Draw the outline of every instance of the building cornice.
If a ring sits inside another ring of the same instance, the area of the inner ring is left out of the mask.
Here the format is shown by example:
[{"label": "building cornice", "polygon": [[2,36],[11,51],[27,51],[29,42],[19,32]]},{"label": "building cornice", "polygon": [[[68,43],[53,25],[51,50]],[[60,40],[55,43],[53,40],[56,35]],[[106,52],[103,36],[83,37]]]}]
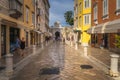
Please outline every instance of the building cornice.
[{"label": "building cornice", "polygon": [[20,28],[24,28],[23,27],[26,29],[31,29],[29,30],[33,29],[29,27],[33,26],[31,24],[31,26],[26,24],[23,22],[10,17],[11,16],[7,16],[5,15],[0,13],[0,18],[5,20],[13,22],[19,25],[24,26]]}]

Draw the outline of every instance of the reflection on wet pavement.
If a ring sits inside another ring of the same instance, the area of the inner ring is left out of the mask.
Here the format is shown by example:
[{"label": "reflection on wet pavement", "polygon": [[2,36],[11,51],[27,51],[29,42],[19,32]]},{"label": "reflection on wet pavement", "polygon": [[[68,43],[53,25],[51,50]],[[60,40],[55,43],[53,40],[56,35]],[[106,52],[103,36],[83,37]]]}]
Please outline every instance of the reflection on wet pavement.
[{"label": "reflection on wet pavement", "polygon": [[56,42],[46,48],[43,52],[40,53],[35,55],[36,56],[32,58],[32,62],[26,66],[25,67],[24,69],[20,71],[20,73],[16,75],[16,77],[11,80],[112,80],[107,76],[100,70],[96,68],[95,67],[91,62],[84,58],[85,57],[80,56],[80,53],[77,52],[73,49],[65,45],[62,44],[64,43]]}]

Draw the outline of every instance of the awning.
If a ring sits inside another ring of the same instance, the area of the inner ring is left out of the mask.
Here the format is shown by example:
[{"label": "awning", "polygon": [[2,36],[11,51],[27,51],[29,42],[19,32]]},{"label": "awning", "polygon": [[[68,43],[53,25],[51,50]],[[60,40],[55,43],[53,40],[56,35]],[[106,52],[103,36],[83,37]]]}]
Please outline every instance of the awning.
[{"label": "awning", "polygon": [[46,35],[44,36],[52,36],[52,33],[48,32],[43,33]]},{"label": "awning", "polygon": [[117,33],[118,31],[119,29],[120,31],[120,19],[118,19],[116,20],[107,22],[99,25],[95,26],[92,27],[87,30],[87,33],[91,34],[98,33]]},{"label": "awning", "polygon": [[42,34],[42,32],[36,30],[32,30],[34,31],[38,33],[38,34]]},{"label": "awning", "polygon": [[73,30],[73,32],[81,32],[81,30]]},{"label": "awning", "polygon": [[6,24],[10,26],[11,27],[22,29],[23,29],[28,32],[32,29],[31,28],[24,26],[20,24],[18,24],[15,22],[10,21],[3,19],[2,18],[1,23],[6,25]]}]

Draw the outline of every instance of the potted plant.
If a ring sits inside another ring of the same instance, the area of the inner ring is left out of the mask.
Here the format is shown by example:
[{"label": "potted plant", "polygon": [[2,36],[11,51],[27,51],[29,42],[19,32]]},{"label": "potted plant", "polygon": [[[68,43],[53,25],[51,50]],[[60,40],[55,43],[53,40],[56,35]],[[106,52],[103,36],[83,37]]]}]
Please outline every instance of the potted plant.
[{"label": "potted plant", "polygon": [[116,35],[115,37],[116,41],[115,44],[116,48],[116,52],[120,52],[120,35]]}]

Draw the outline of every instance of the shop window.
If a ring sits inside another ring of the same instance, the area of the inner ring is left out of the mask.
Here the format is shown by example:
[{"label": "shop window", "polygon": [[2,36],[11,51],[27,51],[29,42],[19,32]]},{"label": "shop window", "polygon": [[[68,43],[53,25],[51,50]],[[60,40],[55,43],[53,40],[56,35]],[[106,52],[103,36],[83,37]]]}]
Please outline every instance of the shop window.
[{"label": "shop window", "polygon": [[12,28],[11,26],[10,31],[10,52],[13,52],[16,48],[15,43],[16,45],[16,38],[18,37],[19,39],[19,36],[20,32],[19,34],[20,30],[17,28]]},{"label": "shop window", "polygon": [[96,44],[98,42],[97,38],[97,34],[93,34],[91,37],[91,42],[92,44]]},{"label": "shop window", "polygon": [[7,26],[3,25],[1,27],[1,50],[2,56],[5,55],[6,55],[6,27]]},{"label": "shop window", "polygon": [[28,32],[26,32],[26,47],[28,47]]}]

